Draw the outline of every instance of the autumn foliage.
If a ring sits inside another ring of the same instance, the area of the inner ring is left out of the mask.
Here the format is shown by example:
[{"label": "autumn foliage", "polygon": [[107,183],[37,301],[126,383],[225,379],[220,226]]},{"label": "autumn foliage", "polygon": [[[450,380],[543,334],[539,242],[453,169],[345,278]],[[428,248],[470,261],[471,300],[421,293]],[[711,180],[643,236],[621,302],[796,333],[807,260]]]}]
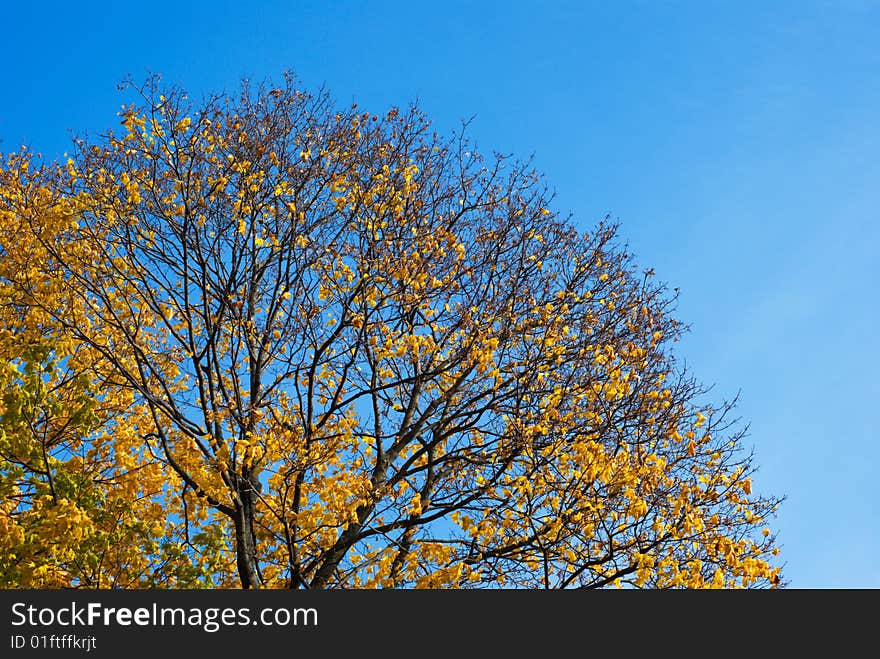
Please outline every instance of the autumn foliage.
[{"label": "autumn foliage", "polygon": [[0,176],[0,580],[3,586],[362,588],[387,587],[755,587],[781,583],[768,521],[779,501],[752,492],[753,461],[730,403],[708,404],[703,388],[674,362],[670,348],[684,330],[673,317],[674,295],[637,268],[607,222],[582,233],[553,210],[551,193],[531,167],[506,156],[480,156],[462,135],[437,136],[417,108],[374,115],[353,106],[339,110],[325,93],[307,94],[288,76],[280,87],[243,88],[238,96],[218,95],[197,103],[155,79],[131,88],[139,100],[120,111],[120,127],[94,140],[77,139],[67,162],[45,163],[25,150],[7,155]]}]

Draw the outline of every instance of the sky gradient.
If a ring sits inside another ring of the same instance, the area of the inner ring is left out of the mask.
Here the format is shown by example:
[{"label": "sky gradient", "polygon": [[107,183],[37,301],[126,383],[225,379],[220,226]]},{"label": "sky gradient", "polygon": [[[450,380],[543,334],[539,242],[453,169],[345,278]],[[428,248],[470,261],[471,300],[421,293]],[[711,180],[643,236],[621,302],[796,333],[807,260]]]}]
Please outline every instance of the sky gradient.
[{"label": "sky gradient", "polygon": [[310,90],[324,84],[341,105],[355,100],[366,110],[379,111],[416,100],[442,133],[473,116],[469,133],[480,149],[530,156],[557,192],[555,207],[586,231],[608,213],[616,219],[640,266],[654,268],[658,278],[681,290],[677,317],[692,327],[676,354],[719,400],[742,392],[739,408],[757,455],[756,491],[788,496],[775,523],[787,577],[792,587],[880,587],[880,507],[877,489],[880,444],[871,409],[880,409],[880,352],[877,348],[880,217],[880,2],[451,2],[262,2],[255,10],[237,2],[144,3],[8,3],[0,31],[0,152],[26,145],[52,159],[67,150],[71,133],[97,132],[117,125],[122,97],[115,86],[127,74],[140,81],[151,71],[197,95],[236,88],[242,76],[259,81],[293,70]]}]

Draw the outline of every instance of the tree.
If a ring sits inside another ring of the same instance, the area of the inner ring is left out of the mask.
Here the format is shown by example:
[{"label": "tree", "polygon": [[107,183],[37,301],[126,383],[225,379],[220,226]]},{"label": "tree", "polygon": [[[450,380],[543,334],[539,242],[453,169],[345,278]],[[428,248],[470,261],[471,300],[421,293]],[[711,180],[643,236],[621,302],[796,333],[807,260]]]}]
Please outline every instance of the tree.
[{"label": "tree", "polygon": [[584,234],[551,210],[552,195],[530,165],[499,154],[484,158],[461,133],[446,139],[434,133],[418,107],[373,115],[354,106],[338,110],[326,92],[307,94],[287,75],[280,87],[243,85],[239,96],[215,95],[198,104],[154,78],[134,88],[140,100],[121,111],[123,129],[90,141],[78,139],[68,163],[42,168],[38,183],[64,202],[66,223],[51,239],[32,221],[32,235],[49,256],[80,314],[70,314],[34,295],[32,280],[14,282],[38,311],[108,368],[100,391],[127,399],[126,426],[139,443],[138,458],[157,463],[185,506],[186,516],[169,514],[169,523],[185,535],[195,519],[228,542],[227,560],[210,560],[218,583],[236,574],[241,587],[440,587],[763,586],[780,584],[773,537],[766,525],[779,500],[752,493],[753,456],[742,446],[746,430],[732,417],[733,403],[705,404],[705,390],[676,364],[670,348],[684,329],[672,316],[675,297],[636,267],[608,219]]}]

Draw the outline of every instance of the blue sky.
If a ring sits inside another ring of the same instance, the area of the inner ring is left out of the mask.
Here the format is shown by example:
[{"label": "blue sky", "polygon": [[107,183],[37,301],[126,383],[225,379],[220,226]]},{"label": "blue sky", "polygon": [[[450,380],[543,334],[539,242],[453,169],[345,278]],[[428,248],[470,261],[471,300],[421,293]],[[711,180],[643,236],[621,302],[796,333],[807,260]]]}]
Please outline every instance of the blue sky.
[{"label": "blue sky", "polygon": [[26,144],[52,158],[67,149],[70,130],[95,132],[115,125],[121,102],[115,83],[129,73],[139,80],[152,70],[193,94],[237,87],[240,77],[262,80],[293,69],[310,89],[324,83],[342,104],[354,100],[366,109],[379,110],[417,100],[442,132],[474,115],[470,133],[480,148],[531,156],[557,191],[556,207],[585,230],[607,213],[618,219],[638,262],[681,291],[678,316],[693,327],[677,354],[721,398],[741,392],[740,415],[749,423],[761,470],[755,480],[758,490],[789,496],[777,521],[787,577],[793,587],[880,587],[880,507],[877,487],[880,445],[872,410],[880,409],[880,352],[877,347],[880,214],[880,1],[794,2],[340,2],[261,2],[212,2],[89,3],[8,3],[0,31],[0,151]]}]

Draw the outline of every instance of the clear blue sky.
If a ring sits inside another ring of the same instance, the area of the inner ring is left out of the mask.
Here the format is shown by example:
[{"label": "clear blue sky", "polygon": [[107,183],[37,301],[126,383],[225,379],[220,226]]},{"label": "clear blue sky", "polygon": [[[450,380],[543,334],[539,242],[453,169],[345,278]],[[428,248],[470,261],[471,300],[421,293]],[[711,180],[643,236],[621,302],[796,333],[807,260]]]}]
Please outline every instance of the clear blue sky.
[{"label": "clear blue sky", "polygon": [[880,408],[878,331],[880,216],[880,1],[778,2],[294,2],[168,2],[135,3],[6,2],[0,36],[0,150],[16,149],[23,141],[52,158],[68,148],[68,129],[95,131],[115,125],[121,99],[114,86],[127,73],[141,80],[150,69],[196,94],[235,87],[242,76],[260,80],[294,69],[310,88],[325,83],[337,99],[376,111],[417,99],[443,132],[473,114],[472,134],[481,149],[531,155],[558,192],[557,207],[586,229],[607,212],[617,219],[640,264],[682,291],[678,316],[693,327],[677,353],[720,398],[742,391],[741,414],[749,423],[760,469],[755,485],[761,490],[789,496],[776,523],[792,587],[880,587],[880,498],[877,491],[880,445],[875,416]]}]

